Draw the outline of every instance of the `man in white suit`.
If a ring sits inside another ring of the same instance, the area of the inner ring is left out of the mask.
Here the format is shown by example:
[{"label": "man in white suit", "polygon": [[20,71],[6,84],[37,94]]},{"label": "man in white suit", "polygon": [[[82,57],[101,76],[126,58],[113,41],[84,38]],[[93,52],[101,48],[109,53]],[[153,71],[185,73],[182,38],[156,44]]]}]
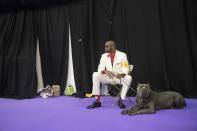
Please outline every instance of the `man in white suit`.
[{"label": "man in white suit", "polygon": [[89,109],[95,108],[97,107],[101,107],[100,96],[101,92],[100,88],[100,84],[115,83],[120,84],[120,82],[123,86],[122,87],[121,93],[118,104],[121,109],[124,109],[125,107],[124,103],[123,105],[123,100],[125,99],[126,95],[132,80],[132,78],[129,74],[128,76],[129,70],[127,56],[126,54],[117,50],[116,51],[116,46],[114,41],[110,40],[105,43],[105,52],[106,53],[102,54],[98,68],[98,72],[94,72],[93,75],[93,85],[92,94],[96,97],[96,101],[95,101],[90,105],[86,107]]}]

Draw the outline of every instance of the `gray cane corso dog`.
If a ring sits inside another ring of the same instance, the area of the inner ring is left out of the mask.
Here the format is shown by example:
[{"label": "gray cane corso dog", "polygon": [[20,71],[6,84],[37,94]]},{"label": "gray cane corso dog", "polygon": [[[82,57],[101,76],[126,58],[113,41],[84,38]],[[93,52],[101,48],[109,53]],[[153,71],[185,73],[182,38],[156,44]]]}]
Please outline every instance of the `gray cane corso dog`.
[{"label": "gray cane corso dog", "polygon": [[182,107],[186,106],[186,103],[183,97],[180,93],[172,91],[158,92],[152,91],[149,84],[138,84],[137,89],[136,101],[136,105],[131,108],[127,110],[122,111],[121,114],[125,115],[126,114],[130,115],[143,114],[148,114],[155,113],[156,110],[163,109],[180,108],[184,108]]}]

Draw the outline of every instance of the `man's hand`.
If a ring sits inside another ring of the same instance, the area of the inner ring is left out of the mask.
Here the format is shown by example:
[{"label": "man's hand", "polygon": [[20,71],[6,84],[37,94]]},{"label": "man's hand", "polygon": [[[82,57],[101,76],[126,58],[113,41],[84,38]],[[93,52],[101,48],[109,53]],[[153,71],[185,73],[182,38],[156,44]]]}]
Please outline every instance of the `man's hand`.
[{"label": "man's hand", "polygon": [[120,74],[116,74],[116,76],[115,77],[119,79],[123,78],[125,75],[124,73]]},{"label": "man's hand", "polygon": [[112,79],[116,76],[113,72],[109,71],[106,70],[105,73],[110,79]]}]

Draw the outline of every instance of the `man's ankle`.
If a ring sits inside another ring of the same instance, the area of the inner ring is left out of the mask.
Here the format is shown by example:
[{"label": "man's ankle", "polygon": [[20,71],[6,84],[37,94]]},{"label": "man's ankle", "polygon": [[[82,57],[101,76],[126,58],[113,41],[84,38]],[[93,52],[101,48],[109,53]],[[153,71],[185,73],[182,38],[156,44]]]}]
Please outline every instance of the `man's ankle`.
[{"label": "man's ankle", "polygon": [[119,96],[119,100],[118,105],[121,109],[125,109],[126,107],[123,102],[123,101]]},{"label": "man's ankle", "polygon": [[96,95],[95,98],[96,98],[96,102],[100,102],[100,95]]}]

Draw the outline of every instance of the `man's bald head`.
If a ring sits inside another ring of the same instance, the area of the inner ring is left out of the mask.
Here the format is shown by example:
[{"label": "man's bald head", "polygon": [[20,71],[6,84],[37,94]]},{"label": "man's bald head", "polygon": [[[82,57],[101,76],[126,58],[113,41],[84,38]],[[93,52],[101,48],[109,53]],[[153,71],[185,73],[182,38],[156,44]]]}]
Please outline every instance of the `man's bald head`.
[{"label": "man's bald head", "polygon": [[105,45],[105,52],[110,53],[115,52],[116,48],[116,43],[114,42],[116,41],[110,40],[106,42]]}]

